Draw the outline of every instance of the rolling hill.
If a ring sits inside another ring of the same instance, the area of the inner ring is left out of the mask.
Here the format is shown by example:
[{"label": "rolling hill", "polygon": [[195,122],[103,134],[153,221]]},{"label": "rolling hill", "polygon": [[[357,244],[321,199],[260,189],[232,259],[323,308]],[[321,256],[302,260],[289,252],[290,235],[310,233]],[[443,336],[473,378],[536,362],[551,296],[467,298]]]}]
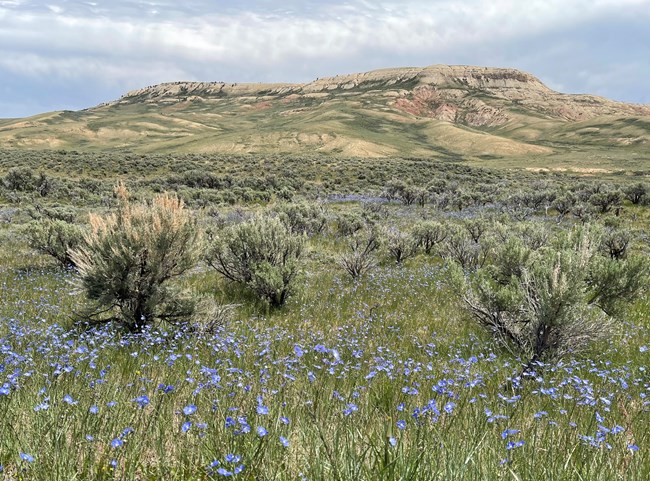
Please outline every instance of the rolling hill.
[{"label": "rolling hill", "polygon": [[436,65],[424,68],[396,68],[318,79],[308,84],[244,84],[217,82],[176,82],[151,86],[127,93],[118,100],[80,111],[53,112],[22,119],[0,120],[0,149],[66,149],[102,151],[124,150],[139,153],[299,153],[316,152],[346,156],[374,157],[395,156],[455,156],[477,161],[531,162],[531,166],[575,164],[596,168],[601,164],[614,168],[622,162],[627,166],[646,165],[650,159],[650,106],[621,103],[590,95],[573,95],[554,92],[530,74],[512,69]]}]

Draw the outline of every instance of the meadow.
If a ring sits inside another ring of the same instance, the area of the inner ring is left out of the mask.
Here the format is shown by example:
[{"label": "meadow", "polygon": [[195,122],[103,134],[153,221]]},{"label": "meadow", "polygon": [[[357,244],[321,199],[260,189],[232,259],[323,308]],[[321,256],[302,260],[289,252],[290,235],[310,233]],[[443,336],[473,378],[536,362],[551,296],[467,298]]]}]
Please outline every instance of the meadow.
[{"label": "meadow", "polygon": [[[482,225],[467,271],[497,263],[499,248],[513,232],[532,244],[552,243],[553,237],[583,225],[596,225],[610,233],[626,232],[626,258],[648,259],[650,210],[642,199],[634,204],[627,194],[641,177],[622,174],[602,177],[468,167],[452,155],[444,160],[299,158],[275,156],[180,156],[4,151],[0,157],[0,245],[0,475],[9,480],[93,479],[200,480],[227,478],[265,480],[437,480],[458,479],[649,480],[650,300],[645,288],[620,312],[614,333],[582,351],[536,362],[530,376],[520,376],[528,359],[504,347],[470,315],[453,281],[454,252],[442,240],[427,253],[419,243],[404,261],[396,262],[390,238],[383,238],[371,268],[357,278],[349,276],[341,262],[359,221],[359,231],[389,227],[414,237],[413,226],[423,221],[437,221],[450,230]],[[190,324],[153,323],[134,334],[113,323],[89,327],[82,315],[84,296],[75,268],[64,268],[30,243],[28,225],[50,217],[86,226],[88,211],[102,215],[117,208],[113,189],[118,179],[125,180],[136,202],[145,202],[164,190],[177,193],[196,217],[208,243],[222,231],[260,212],[279,212],[288,205],[310,205],[304,214],[317,216],[321,227],[303,234],[305,245],[293,291],[282,307],[272,307],[247,287],[228,281],[202,261],[176,280],[182,288],[232,307],[232,313],[209,332]],[[597,202],[608,192],[620,193],[605,209]],[[561,198],[575,199],[563,215]]]}]

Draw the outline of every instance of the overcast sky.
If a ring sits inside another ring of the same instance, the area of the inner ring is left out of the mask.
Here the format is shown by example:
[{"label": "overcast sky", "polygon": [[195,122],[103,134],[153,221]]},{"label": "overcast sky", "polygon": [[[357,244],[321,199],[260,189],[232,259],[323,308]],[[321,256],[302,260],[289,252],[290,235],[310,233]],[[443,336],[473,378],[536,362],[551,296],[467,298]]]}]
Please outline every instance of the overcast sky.
[{"label": "overcast sky", "polygon": [[221,1],[195,0],[114,0],[70,1],[0,0],[0,118],[25,116],[52,110],[85,108],[114,99],[129,90],[161,82],[183,80],[242,82],[304,82],[323,77],[389,67],[455,64],[519,68],[535,75],[552,88],[567,93],[591,93],[622,101],[650,104],[650,0],[405,0],[401,1],[365,0],[243,0]]}]

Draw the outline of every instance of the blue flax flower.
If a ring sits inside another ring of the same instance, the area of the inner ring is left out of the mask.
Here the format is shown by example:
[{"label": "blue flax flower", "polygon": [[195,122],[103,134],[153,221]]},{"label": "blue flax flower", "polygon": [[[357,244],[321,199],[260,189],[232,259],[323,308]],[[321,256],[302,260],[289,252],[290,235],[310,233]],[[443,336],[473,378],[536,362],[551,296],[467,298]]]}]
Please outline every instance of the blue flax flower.
[{"label": "blue flax flower", "polygon": [[140,408],[143,408],[150,404],[150,401],[147,395],[143,395],[131,400],[134,402],[138,404]]},{"label": "blue flax flower", "polygon": [[525,443],[524,439],[519,441],[513,442],[514,441],[509,441],[506,446],[506,450],[516,449],[517,448],[522,447]]},{"label": "blue flax flower", "polygon": [[34,460],[33,456],[30,456],[32,455],[26,453],[20,452],[19,455],[21,459],[29,463],[32,463]]}]

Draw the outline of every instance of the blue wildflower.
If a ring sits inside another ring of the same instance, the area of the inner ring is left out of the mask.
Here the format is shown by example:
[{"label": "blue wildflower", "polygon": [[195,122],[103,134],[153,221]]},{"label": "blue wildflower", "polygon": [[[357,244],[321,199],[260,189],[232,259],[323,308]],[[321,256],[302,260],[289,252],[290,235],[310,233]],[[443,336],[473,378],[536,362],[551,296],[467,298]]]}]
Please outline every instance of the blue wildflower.
[{"label": "blue wildflower", "polygon": [[455,403],[451,402],[447,402],[444,407],[444,411],[448,414],[450,414],[452,413],[455,406]]},{"label": "blue wildflower", "polygon": [[20,452],[19,455],[21,459],[29,463],[32,463],[34,460],[33,456],[30,456],[32,455],[26,453]]},{"label": "blue wildflower", "polygon": [[183,433],[187,433],[190,429],[192,425],[192,422],[188,421],[187,421],[181,426],[181,430]]},{"label": "blue wildflower", "polygon": [[71,405],[75,405],[78,403],[68,394],[63,397],[63,401],[68,404]]},{"label": "blue wildflower", "polygon": [[166,394],[173,392],[175,389],[176,388],[172,385],[165,385],[164,383],[160,383],[158,386],[158,390],[162,391],[165,395]]},{"label": "blue wildflower", "polygon": [[185,406],[183,409],[183,413],[187,416],[189,416],[193,414],[197,411],[197,406],[193,404],[192,404]]},{"label": "blue wildflower", "polygon": [[402,420],[398,420],[396,424],[398,428],[398,429],[402,430],[406,428],[407,424],[406,421]]},{"label": "blue wildflower", "polygon": [[357,405],[353,403],[349,403],[345,409],[344,408],[343,412],[345,416],[349,416],[354,412],[358,411],[358,407]]},{"label": "blue wildflower", "polygon": [[111,441],[111,447],[115,449],[119,448],[119,447],[123,446],[124,442],[119,438],[116,438]]},{"label": "blue wildflower", "polygon": [[508,437],[519,433],[521,431],[514,429],[507,429],[503,431],[501,435],[502,439],[504,439],[508,438]]},{"label": "blue wildflower", "polygon": [[625,431],[625,428],[619,425],[615,425],[611,430],[611,433],[614,434],[618,434]]},{"label": "blue wildflower", "polygon": [[134,402],[138,404],[140,408],[143,408],[150,404],[150,401],[147,395],[143,395],[131,400]]},{"label": "blue wildflower", "polygon": [[241,456],[232,454],[227,454],[224,459],[226,462],[231,463],[236,463],[240,461],[241,460]]},{"label": "blue wildflower", "polygon": [[282,436],[280,436],[279,439],[280,443],[284,446],[282,447],[288,448],[290,444],[288,439]]},{"label": "blue wildflower", "polygon": [[525,443],[524,439],[519,441],[513,442],[512,441],[508,442],[506,446],[506,450],[516,449],[517,448],[522,447]]},{"label": "blue wildflower", "polygon": [[217,473],[225,477],[236,475],[242,472],[245,468],[243,464],[240,464],[233,469],[233,471],[230,471],[222,467],[218,469],[217,468]]},{"label": "blue wildflower", "polygon": [[268,432],[267,431],[264,427],[260,426],[258,426],[257,431],[258,436],[262,437],[266,436]]}]

